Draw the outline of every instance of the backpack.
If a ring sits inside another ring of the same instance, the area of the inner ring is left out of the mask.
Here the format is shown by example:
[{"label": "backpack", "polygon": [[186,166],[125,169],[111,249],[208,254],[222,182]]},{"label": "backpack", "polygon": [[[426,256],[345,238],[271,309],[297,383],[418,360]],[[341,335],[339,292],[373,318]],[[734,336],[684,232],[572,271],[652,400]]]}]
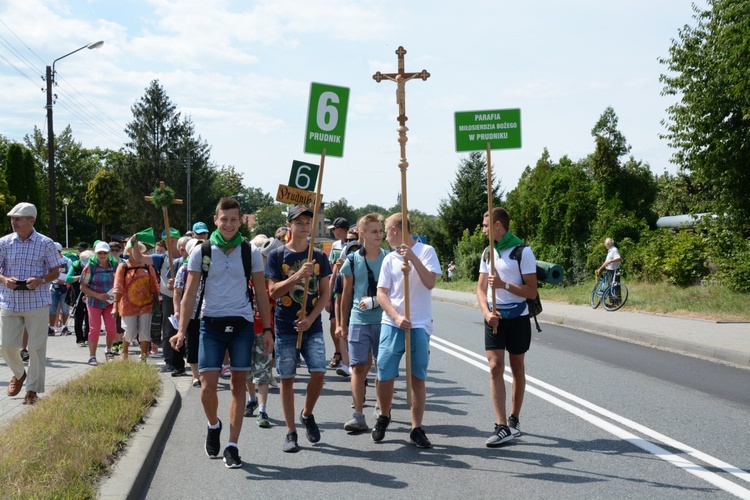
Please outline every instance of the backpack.
[{"label": "backpack", "polygon": [[[252,305],[254,298],[254,294],[252,289],[248,284],[252,277],[252,248],[248,242],[243,239],[240,245],[241,255],[245,277],[245,282],[247,286],[247,297]],[[210,266],[202,266],[202,272],[201,281],[202,285],[199,298],[197,311],[201,310],[205,289],[206,282]],[[208,257],[210,262],[211,251],[210,240],[206,240],[201,245],[201,261]]]},{"label": "backpack", "polygon": [[[526,299],[527,304],[530,316],[533,316],[536,328],[538,332],[542,332],[537,319],[537,315],[541,313],[543,309],[538,292],[537,295],[534,299]],[[519,274],[521,275],[522,283],[525,284],[521,270],[521,264],[523,248],[529,245],[522,244],[514,247],[509,256],[509,258],[517,261],[519,269]],[[538,282],[541,282],[547,279],[547,274],[545,269],[538,265],[536,267],[536,271]],[[485,263],[489,263],[489,253],[488,248],[485,248],[482,255],[482,259]]]},{"label": "backpack", "polygon": [[361,255],[366,266],[368,278],[368,296],[375,296],[377,293],[377,281],[365,257],[364,246],[355,252],[349,253],[346,258],[349,262],[350,268],[352,271],[352,291],[354,290],[355,280],[354,265],[355,253]]}]

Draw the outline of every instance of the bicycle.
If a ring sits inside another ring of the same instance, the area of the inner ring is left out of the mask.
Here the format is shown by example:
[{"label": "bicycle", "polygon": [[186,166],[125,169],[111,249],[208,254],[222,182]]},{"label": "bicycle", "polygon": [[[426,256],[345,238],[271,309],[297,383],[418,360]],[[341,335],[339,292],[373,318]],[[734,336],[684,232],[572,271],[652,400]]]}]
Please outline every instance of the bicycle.
[{"label": "bicycle", "polygon": [[610,284],[608,273],[601,273],[599,278],[593,289],[590,302],[593,309],[596,309],[602,302],[606,311],[615,311],[621,308],[626,302],[628,298],[628,287],[620,282],[620,277],[621,273],[619,269],[614,272],[613,280]]}]

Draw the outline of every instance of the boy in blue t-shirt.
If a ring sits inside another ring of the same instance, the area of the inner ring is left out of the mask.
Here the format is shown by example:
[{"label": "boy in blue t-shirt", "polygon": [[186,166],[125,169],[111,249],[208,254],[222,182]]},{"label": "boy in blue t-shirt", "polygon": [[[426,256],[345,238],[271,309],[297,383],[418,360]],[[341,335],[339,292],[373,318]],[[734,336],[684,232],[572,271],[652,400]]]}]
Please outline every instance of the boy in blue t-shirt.
[{"label": "boy in blue t-shirt", "polygon": [[[297,435],[294,419],[295,415],[293,386],[300,354],[304,357],[310,374],[304,406],[300,415],[300,422],[305,426],[307,438],[312,443],[320,441],[320,433],[312,412],[315,404],[322,391],[327,362],[322,324],[320,315],[330,298],[330,282],[331,268],[327,257],[321,250],[313,249],[313,260],[308,262],[309,245],[307,239],[311,235],[313,211],[302,205],[292,208],[287,215],[287,224],[291,238],[287,244],[269,253],[265,273],[268,280],[271,300],[276,300],[275,324],[276,336],[276,367],[281,381],[280,392],[286,425],[288,430],[282,450],[286,452],[298,452]],[[307,303],[303,312],[302,307],[306,283],[308,283]],[[299,332],[303,333],[301,349],[296,348]]]}]

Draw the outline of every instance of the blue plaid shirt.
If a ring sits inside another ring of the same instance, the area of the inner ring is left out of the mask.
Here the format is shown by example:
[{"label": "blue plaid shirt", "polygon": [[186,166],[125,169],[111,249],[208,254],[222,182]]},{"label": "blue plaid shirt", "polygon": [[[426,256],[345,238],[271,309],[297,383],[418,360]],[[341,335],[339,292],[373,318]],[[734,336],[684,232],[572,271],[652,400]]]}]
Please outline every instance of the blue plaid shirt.
[{"label": "blue plaid shirt", "polygon": [[[5,277],[23,280],[33,277],[41,277],[49,273],[51,269],[57,268],[62,265],[63,260],[55,248],[54,243],[51,239],[33,230],[27,241],[22,241],[16,232],[12,233],[0,238],[0,273]],[[0,309],[15,311],[28,311],[51,305],[50,286],[40,286],[33,290],[11,290],[0,284]]]},{"label": "blue plaid shirt", "polygon": [[[95,256],[90,259],[88,264],[84,269],[81,276],[81,282],[85,283],[93,290],[98,293],[106,293],[112,290],[114,286],[115,274],[117,266],[107,262],[111,266],[107,268],[102,267]],[[109,303],[92,297],[86,297],[86,303],[93,308],[106,309]]]}]

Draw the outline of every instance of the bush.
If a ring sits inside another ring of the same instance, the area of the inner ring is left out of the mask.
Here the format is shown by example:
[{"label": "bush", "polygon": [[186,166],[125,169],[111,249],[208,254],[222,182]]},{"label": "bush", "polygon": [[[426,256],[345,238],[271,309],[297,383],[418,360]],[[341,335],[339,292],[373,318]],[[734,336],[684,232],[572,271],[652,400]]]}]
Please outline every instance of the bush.
[{"label": "bush", "polygon": [[698,234],[688,231],[679,231],[675,234],[672,246],[664,260],[664,271],[667,279],[672,283],[681,287],[692,285],[708,274],[706,245],[703,238]]},{"label": "bush", "polygon": [[464,232],[456,248],[455,254],[455,258],[458,274],[462,279],[468,279],[472,281],[478,280],[479,272],[479,267],[483,251],[487,246],[487,238],[481,231],[478,227],[472,235],[467,228]]}]

